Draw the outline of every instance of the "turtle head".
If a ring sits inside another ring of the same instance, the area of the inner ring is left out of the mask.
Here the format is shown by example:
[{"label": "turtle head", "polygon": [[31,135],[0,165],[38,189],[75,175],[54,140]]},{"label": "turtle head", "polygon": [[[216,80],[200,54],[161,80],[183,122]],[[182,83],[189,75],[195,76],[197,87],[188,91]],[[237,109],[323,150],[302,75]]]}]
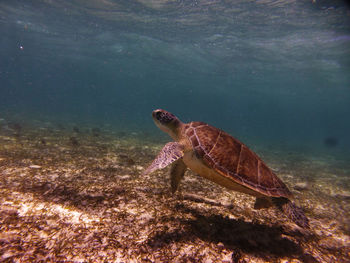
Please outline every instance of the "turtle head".
[{"label": "turtle head", "polygon": [[180,121],[176,116],[171,113],[161,109],[157,109],[152,112],[152,116],[155,123],[158,128],[167,133],[174,139],[177,139],[178,129],[180,125]]}]

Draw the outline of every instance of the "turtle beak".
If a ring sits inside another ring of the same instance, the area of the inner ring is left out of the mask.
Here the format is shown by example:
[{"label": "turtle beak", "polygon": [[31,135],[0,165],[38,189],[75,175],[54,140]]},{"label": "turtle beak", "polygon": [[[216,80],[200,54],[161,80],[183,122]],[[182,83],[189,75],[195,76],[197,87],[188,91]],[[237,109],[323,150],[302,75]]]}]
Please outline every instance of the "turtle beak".
[{"label": "turtle beak", "polygon": [[161,126],[162,126],[161,123],[161,117],[163,110],[159,109],[157,109],[152,112],[152,116],[153,120],[158,128],[162,129]]},{"label": "turtle beak", "polygon": [[159,113],[163,110],[159,109],[157,109],[153,111],[152,114],[152,118],[155,120],[157,120],[157,115],[159,115]]},{"label": "turtle beak", "polygon": [[152,116],[155,122],[158,122],[162,124],[168,123],[172,118],[171,119],[172,114],[164,110],[160,109],[157,109],[152,112]]}]

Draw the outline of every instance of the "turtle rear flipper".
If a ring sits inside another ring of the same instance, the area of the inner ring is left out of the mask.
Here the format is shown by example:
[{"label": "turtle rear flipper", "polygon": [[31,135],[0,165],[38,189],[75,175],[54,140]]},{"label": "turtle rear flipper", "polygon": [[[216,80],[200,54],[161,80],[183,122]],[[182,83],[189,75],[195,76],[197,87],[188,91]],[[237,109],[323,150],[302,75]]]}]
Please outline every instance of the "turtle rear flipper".
[{"label": "turtle rear flipper", "polygon": [[300,227],[309,229],[309,221],[307,217],[305,215],[302,209],[296,205],[295,204],[295,203],[286,198],[280,197],[282,198],[273,198],[274,202],[281,211],[286,214],[286,216]]},{"label": "turtle rear flipper", "polygon": [[173,163],[170,174],[171,176],[171,189],[172,193],[175,193],[178,188],[180,182],[183,177],[185,172],[187,168],[181,158]]}]

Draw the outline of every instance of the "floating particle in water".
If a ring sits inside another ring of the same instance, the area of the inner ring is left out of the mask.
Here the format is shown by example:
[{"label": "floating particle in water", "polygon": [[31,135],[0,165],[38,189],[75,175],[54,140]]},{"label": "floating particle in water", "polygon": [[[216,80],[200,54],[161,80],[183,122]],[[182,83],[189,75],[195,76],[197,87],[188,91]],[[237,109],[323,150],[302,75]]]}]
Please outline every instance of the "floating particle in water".
[{"label": "floating particle in water", "polygon": [[330,137],[326,137],[323,142],[325,143],[323,144],[327,147],[332,148],[337,146],[338,144],[338,139],[336,137],[328,136]]},{"label": "floating particle in water", "polygon": [[71,145],[75,146],[79,146],[80,145],[76,137],[70,137],[69,140]]}]

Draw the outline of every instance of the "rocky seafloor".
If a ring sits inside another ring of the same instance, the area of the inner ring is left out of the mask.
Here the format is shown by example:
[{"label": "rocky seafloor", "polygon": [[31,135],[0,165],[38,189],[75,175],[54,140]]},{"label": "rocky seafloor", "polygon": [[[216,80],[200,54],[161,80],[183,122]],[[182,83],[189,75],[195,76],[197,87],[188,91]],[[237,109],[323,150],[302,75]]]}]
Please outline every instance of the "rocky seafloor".
[{"label": "rocky seafloor", "polygon": [[294,194],[296,203],[303,207],[310,221],[310,230],[301,229],[274,208],[258,210],[253,210],[254,198],[224,189],[188,171],[177,194],[170,194],[169,168],[141,177],[142,171],[154,158],[164,144],[148,138],[148,134],[121,132],[105,129],[56,125],[26,126],[16,123],[5,123],[3,119],[0,129],[0,262],[225,262],[350,262],[350,167],[348,163],[329,158],[315,158],[299,153],[262,152],[262,157],[288,186]]}]

